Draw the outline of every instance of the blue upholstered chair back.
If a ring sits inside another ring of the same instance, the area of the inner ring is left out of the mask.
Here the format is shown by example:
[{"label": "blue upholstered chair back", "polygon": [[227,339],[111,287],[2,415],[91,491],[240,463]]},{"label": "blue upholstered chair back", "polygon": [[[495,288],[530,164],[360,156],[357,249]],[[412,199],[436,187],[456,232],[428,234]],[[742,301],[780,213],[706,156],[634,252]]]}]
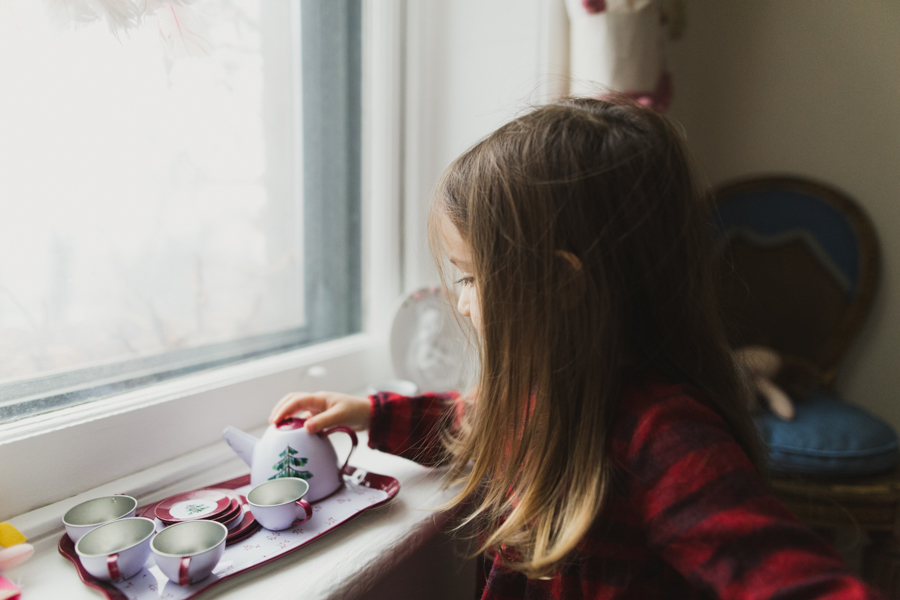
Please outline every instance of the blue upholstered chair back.
[{"label": "blue upholstered chair back", "polygon": [[859,281],[860,261],[860,240],[845,214],[835,206],[808,192],[774,187],[768,189],[748,190],[721,199],[718,205],[721,229],[727,240],[741,236],[757,246],[777,247],[791,241],[801,241],[824,270],[828,272],[849,298],[856,296]]},{"label": "blue upholstered chair back", "polygon": [[720,231],[720,247],[733,280],[726,296],[726,315],[730,306],[735,315],[742,340],[771,346],[780,351],[809,359],[831,378],[848,345],[857,332],[871,304],[879,274],[879,254],[874,228],[868,218],[853,200],[833,188],[804,179],[789,177],[767,177],[745,180],[723,186],[716,191],[717,218]]},{"label": "blue upholstered chair back", "polygon": [[[859,207],[848,197],[829,187],[795,177],[750,179],[718,189],[716,201],[723,274],[723,305],[738,334],[731,344],[755,343],[768,346],[786,355],[807,360],[822,372],[827,385],[834,376],[840,359],[860,327],[873,299],[879,268],[878,250],[873,226]],[[753,417],[768,450],[768,465],[771,472],[832,477],[879,473],[894,468],[900,456],[900,443],[892,427],[859,407],[815,389],[809,391],[805,400],[795,403],[795,419],[786,422],[765,409]]]}]

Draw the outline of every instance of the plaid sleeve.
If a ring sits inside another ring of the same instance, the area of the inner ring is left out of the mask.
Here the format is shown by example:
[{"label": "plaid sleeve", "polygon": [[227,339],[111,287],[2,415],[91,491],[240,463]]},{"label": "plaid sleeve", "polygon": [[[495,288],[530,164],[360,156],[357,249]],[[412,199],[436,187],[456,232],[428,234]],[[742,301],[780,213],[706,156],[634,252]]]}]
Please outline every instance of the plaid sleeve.
[{"label": "plaid sleeve", "polygon": [[372,408],[369,435],[369,446],[374,449],[410,459],[427,466],[439,465],[446,458],[440,437],[441,428],[450,426],[458,420],[457,394],[453,393],[440,394],[430,393],[413,397],[407,397],[387,392],[380,392],[369,396]]},{"label": "plaid sleeve", "polygon": [[748,458],[730,434],[723,420],[711,409],[685,393],[660,394],[622,421],[632,428],[624,465],[632,500],[642,520],[649,545],[694,585],[721,598],[777,598],[784,600],[795,598],[873,599],[882,597],[853,576],[832,547],[815,533],[801,524],[771,493]]}]

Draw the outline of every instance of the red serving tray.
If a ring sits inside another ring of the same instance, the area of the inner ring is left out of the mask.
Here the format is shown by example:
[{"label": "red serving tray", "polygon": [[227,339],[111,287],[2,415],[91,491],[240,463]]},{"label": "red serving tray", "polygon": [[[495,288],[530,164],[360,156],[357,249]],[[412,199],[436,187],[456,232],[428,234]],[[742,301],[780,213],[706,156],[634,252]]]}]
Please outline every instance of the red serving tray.
[{"label": "red serving tray", "polygon": [[[400,484],[396,479],[389,476],[368,472],[361,480],[360,485],[386,492],[387,498],[358,511],[342,521],[335,524],[318,535],[283,553],[263,560],[215,579],[210,579],[209,583],[182,600],[188,600],[204,593],[219,583],[290,554],[370,509],[384,504],[392,499],[399,492]],[[67,534],[63,534],[58,545],[59,553],[74,564],[80,578],[84,584],[103,593],[110,600],[129,600],[128,596],[110,583],[94,577],[84,569],[75,551],[74,544]],[[242,476],[205,487],[216,488],[237,489],[250,483],[250,474]],[[348,465],[343,468],[343,475],[352,475],[357,468]],[[159,502],[139,507],[136,512],[141,515],[146,509],[159,503]],[[318,501],[322,502],[328,498]]]}]

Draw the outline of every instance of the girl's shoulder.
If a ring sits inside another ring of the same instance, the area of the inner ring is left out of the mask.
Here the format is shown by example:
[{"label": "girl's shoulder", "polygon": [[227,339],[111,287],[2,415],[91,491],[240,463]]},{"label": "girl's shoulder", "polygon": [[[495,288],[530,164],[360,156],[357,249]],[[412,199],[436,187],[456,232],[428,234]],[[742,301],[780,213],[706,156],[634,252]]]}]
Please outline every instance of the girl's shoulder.
[{"label": "girl's shoulder", "polygon": [[619,402],[618,411],[620,416],[632,415],[637,416],[642,416],[646,413],[679,407],[683,410],[692,409],[700,412],[713,411],[712,406],[702,391],[690,384],[671,380],[657,371],[649,369],[631,370],[625,378]]},{"label": "girl's shoulder", "polygon": [[665,446],[669,452],[679,447],[685,452],[698,443],[705,445],[718,443],[737,444],[729,428],[702,392],[690,384],[673,382],[651,371],[639,378],[631,377],[624,387],[619,400],[611,438],[613,454],[630,455],[642,448]]}]

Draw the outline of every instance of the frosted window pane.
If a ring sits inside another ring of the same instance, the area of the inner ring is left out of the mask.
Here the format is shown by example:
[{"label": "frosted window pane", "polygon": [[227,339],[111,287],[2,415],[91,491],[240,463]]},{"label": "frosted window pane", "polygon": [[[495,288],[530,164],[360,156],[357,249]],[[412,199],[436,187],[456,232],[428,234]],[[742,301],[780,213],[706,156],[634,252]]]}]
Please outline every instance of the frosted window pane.
[{"label": "frosted window pane", "polygon": [[[303,68],[299,3],[262,0],[196,3],[202,23],[192,57],[166,54],[157,21],[149,19],[118,41],[103,22],[60,33],[43,13],[43,2],[0,4],[13,9],[0,13],[0,338],[0,422],[19,416],[10,407],[21,400],[97,384],[84,379],[153,381],[157,371],[180,373],[195,363],[204,368],[346,332],[326,331],[308,335],[304,257],[305,239],[303,161]],[[133,387],[124,383],[110,392]]]}]

